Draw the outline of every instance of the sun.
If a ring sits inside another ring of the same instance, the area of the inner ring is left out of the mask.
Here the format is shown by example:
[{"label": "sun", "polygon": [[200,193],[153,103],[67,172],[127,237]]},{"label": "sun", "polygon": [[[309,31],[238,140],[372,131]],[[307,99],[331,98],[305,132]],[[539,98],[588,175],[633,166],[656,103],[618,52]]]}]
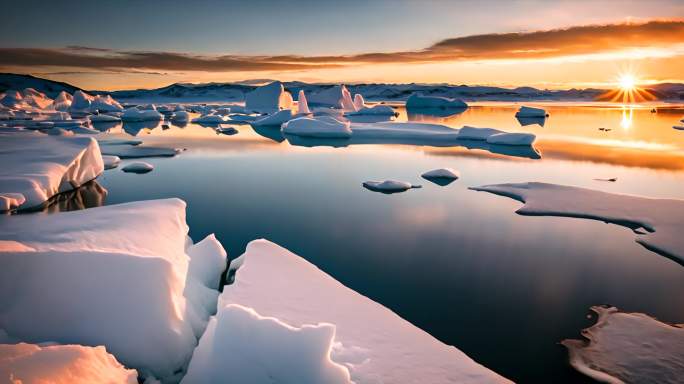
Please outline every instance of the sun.
[{"label": "sun", "polygon": [[619,78],[618,83],[621,90],[625,92],[630,92],[636,89],[636,79],[634,75],[632,74],[626,73],[628,74],[622,74]]}]

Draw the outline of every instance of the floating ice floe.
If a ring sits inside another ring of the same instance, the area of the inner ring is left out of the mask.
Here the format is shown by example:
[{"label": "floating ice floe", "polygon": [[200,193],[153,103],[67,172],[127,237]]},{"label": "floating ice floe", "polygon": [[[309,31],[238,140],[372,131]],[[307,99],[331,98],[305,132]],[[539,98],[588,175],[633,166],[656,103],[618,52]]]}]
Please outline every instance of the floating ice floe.
[{"label": "floating ice floe", "polygon": [[684,126],[673,126],[673,129],[678,130],[684,130]]},{"label": "floating ice floe", "polygon": [[596,324],[581,333],[586,340],[565,340],[561,343],[568,349],[570,356],[570,364],[580,372],[598,381],[608,383],[648,383],[671,384],[681,383],[684,373],[684,329],[682,325],[672,325],[661,322],[645,314],[620,312],[617,308],[595,306],[591,308],[598,316]]},{"label": "floating ice floe", "polygon": [[104,168],[106,170],[116,168],[119,164],[121,160],[118,156],[104,155],[101,157],[103,158]]},{"label": "floating ice floe", "polygon": [[234,135],[240,132],[235,128],[233,127],[220,127],[216,129],[216,132],[226,135]]},{"label": "floating ice floe", "polygon": [[212,234],[194,245],[190,239],[185,218],[185,203],[177,198],[129,203],[47,215],[23,215],[0,218],[0,290],[22,294],[0,294],[0,333],[4,332],[11,340],[35,343],[50,342],[91,346],[103,346],[125,366],[136,369],[142,377],[153,376],[168,384],[179,381],[210,316],[215,313],[219,294],[217,288],[226,263],[226,253]]},{"label": "floating ice floe", "polygon": [[436,124],[405,122],[381,122],[377,123],[355,123],[350,125],[355,139],[378,140],[386,140],[397,139],[406,141],[427,139],[452,141],[458,140],[459,130],[442,125]]},{"label": "floating ice floe", "polygon": [[163,119],[163,115],[154,109],[147,109],[143,110],[133,107],[124,110],[121,116],[121,120],[125,122],[131,122],[154,121],[158,121]]},{"label": "floating ice floe", "polygon": [[531,146],[536,139],[536,135],[529,133],[511,133],[492,128],[483,128],[464,126],[459,131],[459,139],[464,140],[483,140],[490,144],[521,146]]},{"label": "floating ice floe", "polygon": [[414,185],[408,182],[393,180],[385,180],[383,181],[368,181],[361,183],[364,187],[372,191],[386,193],[392,193],[403,192],[407,190],[417,188],[421,188],[421,185]]},{"label": "floating ice floe", "polygon": [[245,108],[252,111],[271,113],[283,109],[290,109],[292,105],[293,101],[291,94],[285,90],[281,82],[276,81],[269,84],[259,87],[245,95]]},{"label": "floating ice floe", "polygon": [[91,347],[76,345],[41,345],[22,343],[15,344],[0,344],[0,376],[9,383],[17,384],[44,383],[62,383],[77,384],[108,383],[137,384],[137,371],[123,367],[103,346]]},{"label": "floating ice floe", "polygon": [[349,122],[336,119],[331,116],[319,116],[317,117],[302,117],[291,120],[282,125],[282,132],[286,134],[306,137],[344,139],[351,137],[352,133]]},{"label": "floating ice floe", "polygon": [[107,144],[103,143],[100,147],[101,153],[105,155],[117,156],[123,159],[153,157],[172,157],[178,154],[180,151],[179,149],[162,147],[157,147],[139,146],[136,144],[128,144],[124,143],[120,144]]},{"label": "floating ice floe", "polygon": [[293,118],[292,110],[288,109],[285,109],[266,116],[258,119],[250,123],[251,125],[256,126],[280,126],[285,123],[289,121]]},{"label": "floating ice floe", "polygon": [[[245,371],[246,378],[264,378],[255,370],[257,366],[269,367],[269,382],[324,383],[331,382],[423,384],[428,383],[509,383],[509,381],[475,362],[456,348],[442,343],[381,305],[344,286],[310,263],[285,249],[265,240],[257,240],[249,243],[244,254],[231,262],[230,270],[236,270],[234,283],[225,287],[221,295],[218,315],[202,338],[191,363],[184,384],[221,382],[230,368],[240,366],[240,370],[230,370],[231,377]],[[340,367],[347,368],[349,376],[344,375]],[[246,379],[235,382],[252,382]]]},{"label": "floating ice floe", "polygon": [[90,111],[111,112],[120,112],[124,109],[121,104],[108,95],[98,95],[93,98],[90,105]]},{"label": "floating ice floe", "polygon": [[610,193],[577,187],[535,182],[526,183],[490,185],[470,188],[479,191],[484,191],[516,199],[525,204],[515,212],[525,215],[539,215],[573,217],[598,220],[628,227],[634,230],[637,237],[636,241],[648,249],[671,258],[684,265],[684,236],[681,236],[681,230],[684,226],[684,200],[668,199],[655,199],[636,196]]},{"label": "floating ice floe", "polygon": [[122,168],[122,171],[130,173],[138,173],[138,174],[151,172],[154,168],[154,166],[153,165],[146,162],[135,162],[127,165]]},{"label": "floating ice floe", "polygon": [[407,100],[405,105],[407,109],[463,109],[468,108],[468,105],[460,99],[453,99],[444,97],[432,96],[427,96],[417,93],[413,93]]},{"label": "floating ice floe", "polygon": [[224,123],[225,121],[222,116],[214,115],[215,114],[211,114],[207,115],[203,115],[199,117],[195,118],[191,120],[192,123],[201,124],[210,124],[214,125]]},{"label": "floating ice floe", "polygon": [[439,169],[435,169],[424,173],[420,176],[426,179],[449,179],[454,180],[460,178],[460,173],[452,168],[441,168]]},{"label": "floating ice floe", "polygon": [[56,194],[74,189],[95,178],[105,169],[98,143],[93,138],[81,137],[50,136],[34,132],[20,132],[0,133],[0,193],[0,212],[16,208],[23,209],[40,206]]},{"label": "floating ice floe", "polygon": [[348,115],[370,115],[391,116],[395,116],[396,114],[395,110],[391,107],[386,105],[382,105],[378,104],[370,107],[363,107],[354,111],[355,112],[349,112]]},{"label": "floating ice floe", "polygon": [[183,110],[179,110],[181,111],[175,111],[173,115],[171,117],[171,121],[182,122],[186,122],[190,120],[190,116],[188,112]]},{"label": "floating ice floe", "polygon": [[121,121],[121,118],[119,117],[106,114],[99,114],[97,115],[89,115],[88,118],[89,119],[91,123],[112,122],[117,122]]},{"label": "floating ice floe", "polygon": [[517,112],[516,112],[515,116],[521,118],[544,118],[548,116],[548,115],[544,109],[524,106],[521,106]]}]

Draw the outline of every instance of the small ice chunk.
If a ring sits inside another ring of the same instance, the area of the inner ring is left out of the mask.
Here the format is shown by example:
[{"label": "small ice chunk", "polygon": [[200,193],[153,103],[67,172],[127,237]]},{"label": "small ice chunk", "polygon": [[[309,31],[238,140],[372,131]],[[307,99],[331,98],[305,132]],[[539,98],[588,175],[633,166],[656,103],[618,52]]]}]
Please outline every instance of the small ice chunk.
[{"label": "small ice chunk", "polygon": [[79,345],[42,345],[19,343],[17,344],[0,344],[0,376],[9,383],[19,384],[44,383],[64,383],[75,384],[108,383],[137,384],[137,372],[131,369],[127,369],[114,358],[103,346],[91,347]]},{"label": "small ice chunk", "polygon": [[369,181],[363,182],[363,186],[371,191],[387,193],[392,193],[403,192],[410,189],[415,188],[421,188],[421,185],[414,185],[408,182],[393,180],[385,180],[383,181]]},{"label": "small ice chunk", "polygon": [[201,124],[220,124],[225,122],[225,121],[222,116],[211,114],[207,115],[203,115],[199,117],[195,118],[191,120],[192,123]]},{"label": "small ice chunk", "polygon": [[315,117],[302,117],[291,120],[282,125],[282,133],[305,137],[328,138],[347,138],[351,137],[352,133],[349,122],[339,120],[331,116],[319,116]]},{"label": "small ice chunk", "polygon": [[529,107],[525,106],[521,106],[514,116],[519,117],[523,117],[521,118],[530,117],[535,117],[540,118],[547,117],[548,115],[544,109],[538,108]]},{"label": "small ice chunk", "polygon": [[684,375],[684,327],[680,325],[672,325],[661,322],[645,314],[620,312],[617,308],[595,306],[590,309],[599,315],[596,324],[582,332],[583,340],[563,340],[562,343],[569,351],[571,365],[580,372],[598,381],[609,383],[652,383],[673,384],[680,383]]},{"label": "small ice chunk", "polygon": [[117,112],[124,111],[122,105],[115,100],[109,95],[98,95],[93,98],[90,105],[90,111],[113,112]]},{"label": "small ice chunk", "polygon": [[460,178],[460,173],[452,168],[439,168],[441,169],[436,169],[423,173],[421,176],[426,179],[450,179],[454,180]]},{"label": "small ice chunk", "polygon": [[116,168],[119,164],[121,160],[118,156],[107,155],[103,155],[104,168],[105,170],[110,169]]},{"label": "small ice chunk", "polygon": [[154,166],[153,165],[146,162],[134,162],[123,167],[121,171],[132,173],[138,173],[138,174],[151,172],[154,168]]},{"label": "small ice chunk", "polygon": [[143,110],[133,107],[125,109],[121,116],[121,120],[125,122],[131,122],[154,121],[158,121],[163,119],[163,115],[154,109],[147,109]]},{"label": "small ice chunk", "polygon": [[172,121],[181,122],[185,122],[189,121],[190,117],[189,113],[187,111],[183,110],[177,110],[179,111],[175,111],[171,118]]},{"label": "small ice chunk", "polygon": [[425,96],[419,93],[414,93],[406,100],[406,109],[463,109],[469,107],[466,103],[459,99],[455,99],[435,96]]}]

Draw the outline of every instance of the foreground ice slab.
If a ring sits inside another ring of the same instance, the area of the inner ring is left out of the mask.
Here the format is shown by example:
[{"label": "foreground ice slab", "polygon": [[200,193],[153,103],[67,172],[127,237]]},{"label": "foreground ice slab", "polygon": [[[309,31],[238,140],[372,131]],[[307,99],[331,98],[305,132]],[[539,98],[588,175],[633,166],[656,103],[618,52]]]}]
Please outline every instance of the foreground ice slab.
[{"label": "foreground ice slab", "polygon": [[464,109],[469,106],[461,100],[434,96],[425,96],[421,94],[414,93],[406,100],[406,109]]},{"label": "foreground ice slab", "polygon": [[0,218],[0,334],[4,332],[12,339],[31,343],[52,342],[93,346],[104,345],[122,364],[135,369],[144,377],[150,374],[169,383],[178,381],[209,318],[215,311],[219,293],[215,290],[225,266],[225,252],[212,234],[194,246],[187,235],[188,229],[185,219],[185,203],[177,198],[129,203],[47,215],[24,215]]},{"label": "foreground ice slab", "polygon": [[684,200],[668,199],[655,199],[636,196],[610,193],[577,187],[535,182],[491,185],[470,188],[479,191],[484,191],[516,199],[525,204],[515,212],[525,215],[541,215],[574,217],[598,220],[628,227],[634,230],[637,235],[636,241],[648,249],[671,258],[684,265],[684,238],[681,234],[684,227]]},{"label": "foreground ice slab", "polygon": [[180,150],[174,148],[141,146],[139,143],[135,144],[135,141],[129,141],[128,143],[124,141],[118,142],[114,141],[111,143],[101,142],[101,151],[103,155],[116,156],[122,159],[153,157],[172,157],[178,154]]},{"label": "foreground ice slab", "polygon": [[387,193],[392,193],[403,192],[410,189],[417,188],[421,188],[421,185],[414,185],[408,182],[393,180],[385,180],[383,181],[367,181],[362,183],[363,186],[371,191]]},{"label": "foreground ice slab", "polygon": [[137,174],[147,173],[151,172],[154,168],[155,167],[151,164],[144,162],[135,162],[122,167],[122,171],[130,173],[139,173]]},{"label": "foreground ice slab", "polygon": [[[442,383],[500,383],[509,381],[475,362],[456,348],[445,345],[381,305],[347,288],[302,258],[266,240],[256,240],[248,244],[245,254],[231,263],[231,269],[237,269],[234,284],[225,287],[220,299],[219,317],[234,311],[225,307],[236,304],[251,309],[260,315],[250,317],[238,313],[243,329],[260,329],[277,327],[270,319],[266,324],[245,325],[246,321],[263,322],[263,317],[270,317],[287,326],[271,332],[282,336],[266,340],[260,338],[254,342],[267,348],[255,355],[242,353],[240,347],[226,350],[226,353],[239,354],[245,361],[243,367],[257,363],[264,356],[268,356],[270,366],[308,367],[316,352],[319,369],[311,373],[311,378],[299,377],[297,383],[319,383],[320,372],[328,372],[332,369],[330,360],[347,368],[352,381],[358,384],[373,383],[437,384]],[[215,332],[204,334],[190,368],[191,372],[196,364],[209,372],[219,372],[223,359],[213,353],[212,347],[230,342],[215,336],[230,334],[230,330],[220,329],[236,321],[227,322],[218,318]],[[301,355],[289,353],[286,341],[297,338],[296,351],[307,351],[306,362],[299,361]],[[206,383],[221,382],[225,376],[207,378]],[[310,328],[319,328],[304,332],[295,330]],[[226,356],[227,361],[239,358]],[[335,332],[330,332],[326,327],[333,327]],[[271,382],[281,382],[275,376]]]},{"label": "foreground ice slab", "polygon": [[565,340],[561,343],[569,350],[571,365],[579,371],[601,382],[612,383],[648,383],[671,384],[680,383],[684,375],[684,328],[680,325],[666,324],[644,314],[619,312],[617,308],[596,306],[591,308],[598,316],[597,324],[583,331],[582,336],[587,340]]},{"label": "foreground ice slab", "polygon": [[120,384],[137,384],[137,371],[124,368],[104,347],[87,347],[79,345],[57,345],[41,346],[33,344],[20,343],[16,344],[0,344],[0,378],[14,384],[53,383],[88,384],[95,383]]},{"label": "foreground ice slab", "polygon": [[253,126],[276,126],[280,127],[284,123],[285,123],[293,118],[292,110],[286,109],[274,113],[270,115],[260,118],[250,123]]},{"label": "foreground ice slab", "polygon": [[321,116],[317,117],[302,117],[291,120],[282,125],[282,132],[286,134],[307,137],[345,139],[351,137],[352,133],[349,122],[345,121],[339,120],[331,116]]},{"label": "foreground ice slab", "polygon": [[74,189],[98,176],[104,170],[104,166],[98,143],[92,138],[87,137],[51,136],[33,132],[20,132],[11,133],[0,132],[0,212],[16,208],[22,209],[40,206],[53,196],[59,193]]}]

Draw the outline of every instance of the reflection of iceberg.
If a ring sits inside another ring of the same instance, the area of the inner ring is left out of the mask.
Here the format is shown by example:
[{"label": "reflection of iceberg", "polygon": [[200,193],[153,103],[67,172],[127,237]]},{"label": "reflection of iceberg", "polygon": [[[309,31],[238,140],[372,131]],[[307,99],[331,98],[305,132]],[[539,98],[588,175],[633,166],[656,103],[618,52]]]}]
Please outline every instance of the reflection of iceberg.
[{"label": "reflection of iceberg", "polygon": [[103,206],[108,192],[107,190],[94,180],[89,182],[74,190],[59,194],[48,201],[41,211],[51,213],[66,211],[73,211],[96,207]]},{"label": "reflection of iceberg", "polygon": [[451,108],[447,109],[437,108],[421,108],[417,109],[413,109],[410,111],[407,110],[408,120],[411,121],[421,121],[425,119],[425,117],[445,117],[454,116],[465,112],[468,108]]},{"label": "reflection of iceberg", "polygon": [[101,132],[108,132],[112,130],[114,128],[118,126],[121,126],[123,124],[120,122],[91,122],[92,127],[96,130],[100,131]]},{"label": "reflection of iceberg", "polygon": [[543,127],[545,123],[545,117],[520,117],[516,116],[516,118],[522,127],[523,126],[532,125],[537,124]]},{"label": "reflection of iceberg", "polygon": [[264,137],[279,143],[284,141],[285,138],[279,126],[252,126],[252,129],[258,134]]},{"label": "reflection of iceberg", "polygon": [[136,136],[144,129],[154,129],[159,125],[160,121],[159,120],[155,121],[151,121],[129,122],[123,122],[123,130],[127,133],[132,136]]}]

